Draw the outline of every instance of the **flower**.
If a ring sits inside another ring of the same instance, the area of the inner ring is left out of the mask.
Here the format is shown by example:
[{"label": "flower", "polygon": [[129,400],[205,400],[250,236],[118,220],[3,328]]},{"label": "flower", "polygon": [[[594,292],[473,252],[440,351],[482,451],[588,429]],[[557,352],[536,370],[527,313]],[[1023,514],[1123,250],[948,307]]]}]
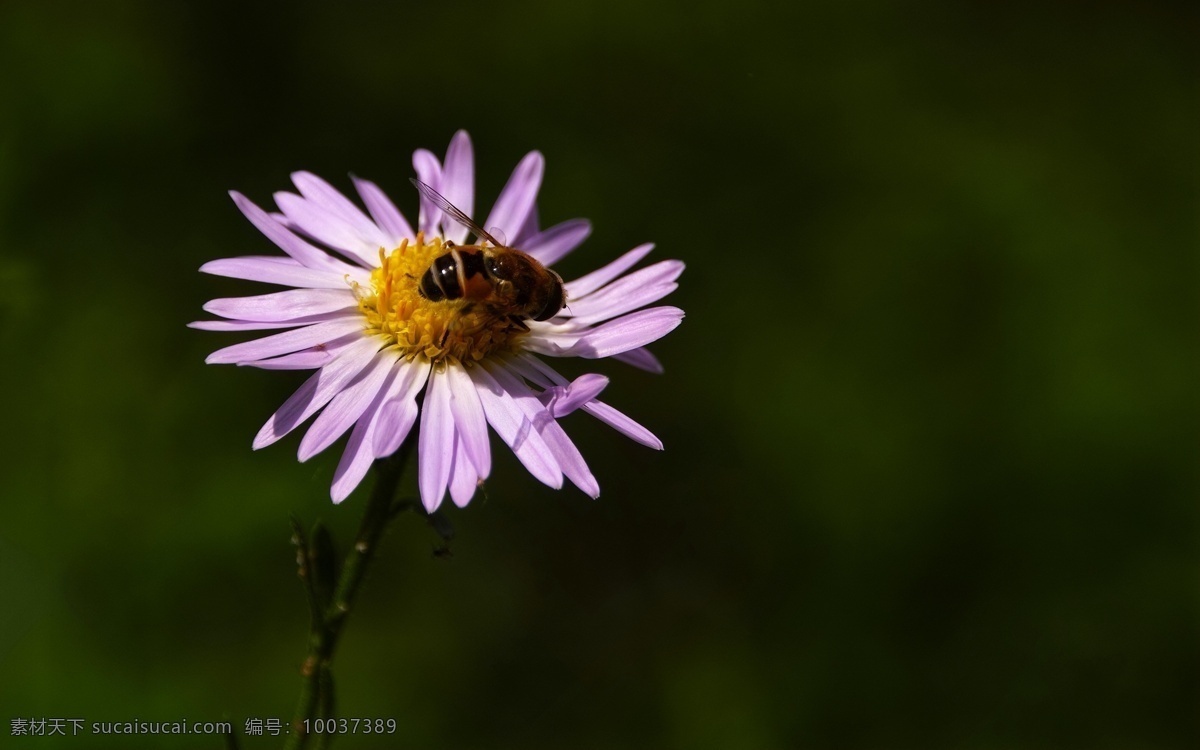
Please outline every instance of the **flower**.
[{"label": "flower", "polygon": [[[669,259],[627,274],[654,246],[642,244],[599,269],[564,284],[567,306],[546,322],[500,314],[494,306],[455,299],[431,301],[417,289],[431,262],[467,240],[468,230],[423,196],[416,231],[374,182],[352,178],[366,212],[322,179],[304,171],[291,175],[299,193],[278,192],[274,197],[280,213],[268,213],[236,191],[230,194],[243,215],[287,255],[228,258],[205,263],[201,272],[292,287],[266,295],[211,300],[203,309],[226,320],[194,322],[191,327],[219,331],[287,330],[215,351],[205,361],[284,370],[318,370],[268,420],[253,441],[255,450],[272,444],[316,414],[298,449],[303,462],[351,432],[330,488],[333,502],[342,502],[361,481],[374,460],[395,453],[419,420],[419,487],[423,505],[432,512],[448,492],[457,506],[465,506],[491,471],[489,424],[537,480],[560,489],[564,476],[586,494],[597,498],[600,486],[558,420],[580,409],[637,442],[659,450],[663,445],[649,430],[597,397],[609,380],[592,372],[569,382],[541,357],[613,358],[653,373],[663,368],[644,347],[677,327],[684,311],[670,306],[644,308],[675,290],[684,263]],[[523,157],[482,225],[548,267],[576,248],[590,234],[590,223],[576,218],[539,231],[536,204],[545,161],[536,150]],[[413,162],[418,178],[470,216],[475,205],[473,148],[466,131],[452,138],[443,164],[427,149],[414,152]]]}]

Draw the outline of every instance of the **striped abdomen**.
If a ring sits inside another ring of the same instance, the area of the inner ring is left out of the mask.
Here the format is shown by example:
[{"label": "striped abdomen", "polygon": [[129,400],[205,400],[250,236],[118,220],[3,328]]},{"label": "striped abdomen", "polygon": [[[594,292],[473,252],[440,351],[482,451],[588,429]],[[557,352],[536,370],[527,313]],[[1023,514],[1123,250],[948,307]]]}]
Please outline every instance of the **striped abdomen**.
[{"label": "striped abdomen", "polygon": [[466,247],[455,247],[445,254],[435,259],[420,281],[419,288],[421,295],[432,301],[464,299],[480,302],[492,294],[492,280],[485,266],[485,254],[477,249]]}]

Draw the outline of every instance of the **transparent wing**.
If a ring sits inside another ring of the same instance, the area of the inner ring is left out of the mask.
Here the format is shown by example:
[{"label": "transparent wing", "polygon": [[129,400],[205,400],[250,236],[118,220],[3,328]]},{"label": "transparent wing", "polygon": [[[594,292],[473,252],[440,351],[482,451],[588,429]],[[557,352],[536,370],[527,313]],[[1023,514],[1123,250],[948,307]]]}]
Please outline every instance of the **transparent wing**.
[{"label": "transparent wing", "polygon": [[427,184],[415,178],[410,178],[410,182],[416,187],[421,194],[449,216],[466,228],[479,239],[485,240],[496,246],[503,246],[490,234],[481,228],[467,215],[451,203],[443,196]]}]

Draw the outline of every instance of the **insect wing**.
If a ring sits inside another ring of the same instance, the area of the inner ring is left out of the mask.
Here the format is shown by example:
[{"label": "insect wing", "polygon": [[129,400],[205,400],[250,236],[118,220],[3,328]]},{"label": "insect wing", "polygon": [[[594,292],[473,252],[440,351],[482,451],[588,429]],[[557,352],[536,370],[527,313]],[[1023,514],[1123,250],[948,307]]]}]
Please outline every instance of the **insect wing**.
[{"label": "insect wing", "polygon": [[496,246],[502,245],[490,234],[477,225],[471,218],[451,203],[443,196],[427,184],[415,178],[409,179],[422,195],[449,216],[466,228],[478,238],[485,240]]}]

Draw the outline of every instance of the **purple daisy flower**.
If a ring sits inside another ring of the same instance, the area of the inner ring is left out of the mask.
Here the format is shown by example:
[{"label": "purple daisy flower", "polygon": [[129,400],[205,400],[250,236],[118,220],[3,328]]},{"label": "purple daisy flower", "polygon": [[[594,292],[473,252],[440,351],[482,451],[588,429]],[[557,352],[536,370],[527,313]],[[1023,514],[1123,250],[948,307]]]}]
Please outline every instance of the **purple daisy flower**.
[{"label": "purple daisy flower", "polygon": [[[493,306],[456,299],[430,300],[418,288],[433,261],[467,240],[468,230],[423,196],[416,231],[374,182],[353,179],[366,212],[316,175],[299,171],[291,176],[299,193],[279,192],[273,197],[281,213],[268,213],[237,192],[230,193],[244,215],[287,255],[232,258],[205,263],[201,272],[292,287],[288,290],[257,296],[211,300],[203,309],[226,320],[193,322],[195,328],[220,331],[287,330],[215,351],[205,361],[277,369],[317,370],[269,419],[253,441],[254,449],[266,447],[316,415],[297,451],[302,462],[351,433],[330,488],[334,502],[341,502],[359,484],[374,460],[395,453],[419,420],[419,487],[424,506],[432,512],[448,492],[457,506],[465,506],[491,471],[489,424],[537,480],[560,489],[564,476],[589,496],[598,497],[599,485],[557,419],[581,409],[635,441],[659,450],[663,445],[649,430],[597,397],[609,381],[604,375],[586,374],[569,382],[541,357],[613,358],[654,373],[662,366],[644,347],[677,327],[684,311],[670,306],[644,308],[675,290],[684,263],[669,259],[627,274],[654,246],[640,245],[602,268],[564,284],[567,306],[545,322],[500,314]],[[591,232],[587,220],[574,219],[540,230],[535,205],[545,161],[535,150],[519,163],[482,226],[547,267],[574,250]],[[418,178],[470,216],[475,208],[473,149],[466,131],[452,138],[443,163],[423,148],[412,159]]]}]

